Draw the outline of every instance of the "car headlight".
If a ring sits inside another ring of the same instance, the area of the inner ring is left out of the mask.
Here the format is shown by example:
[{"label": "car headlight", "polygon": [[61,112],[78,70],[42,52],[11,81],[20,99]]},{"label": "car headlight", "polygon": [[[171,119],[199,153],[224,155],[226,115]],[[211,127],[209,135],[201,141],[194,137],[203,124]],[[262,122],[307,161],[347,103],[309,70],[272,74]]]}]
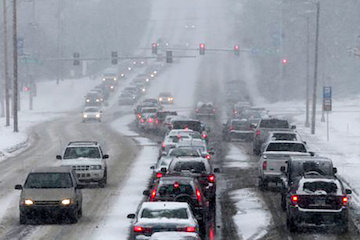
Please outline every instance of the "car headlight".
[{"label": "car headlight", "polygon": [[96,102],[100,102],[100,99],[96,99]]},{"label": "car headlight", "polygon": [[90,102],[90,99],[86,99],[86,102]]},{"label": "car headlight", "polygon": [[61,202],[62,205],[66,206],[71,204],[71,199],[63,199]]},{"label": "car headlight", "polygon": [[149,78],[146,78],[145,81],[148,82],[149,82]]},{"label": "car headlight", "polygon": [[115,86],[110,86],[111,89],[115,88],[113,87]]},{"label": "car headlight", "polygon": [[123,73],[122,72],[121,77],[124,77],[126,75]]},{"label": "car headlight", "polygon": [[130,67],[128,67],[128,70],[131,71],[133,69]]},{"label": "car headlight", "polygon": [[101,80],[106,81],[106,79],[104,78]]},{"label": "car headlight", "polygon": [[96,118],[100,118],[100,114],[99,113],[95,115]]},{"label": "car headlight", "polygon": [[157,71],[153,71],[154,74],[157,74]]},{"label": "car headlight", "polygon": [[168,101],[172,101],[174,99],[172,98],[168,98]]},{"label": "car headlight", "polygon": [[103,167],[100,165],[91,165],[90,168],[90,170],[99,170]]},{"label": "car headlight", "polygon": [[114,81],[117,81],[117,79],[118,78],[114,77]]},{"label": "car headlight", "polygon": [[25,205],[30,206],[34,204],[33,200],[29,199],[25,199],[24,202]]},{"label": "car headlight", "polygon": [[143,87],[142,92],[145,92],[147,90],[144,88]]},{"label": "car headlight", "polygon": [[87,114],[83,114],[83,118],[87,118],[89,116]]},{"label": "car headlight", "polygon": [[163,98],[159,98],[159,101],[163,101]]},{"label": "car headlight", "polygon": [[149,76],[153,78],[154,76],[154,74],[152,74]]}]

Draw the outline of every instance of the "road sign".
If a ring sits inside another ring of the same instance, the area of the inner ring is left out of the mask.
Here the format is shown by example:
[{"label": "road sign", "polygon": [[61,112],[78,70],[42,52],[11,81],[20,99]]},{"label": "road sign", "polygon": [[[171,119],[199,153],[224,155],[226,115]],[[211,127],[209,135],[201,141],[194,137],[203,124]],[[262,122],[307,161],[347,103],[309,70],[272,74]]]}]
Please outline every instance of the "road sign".
[{"label": "road sign", "polygon": [[328,111],[332,111],[332,88],[330,86],[327,86],[323,87],[323,111],[330,112]]}]

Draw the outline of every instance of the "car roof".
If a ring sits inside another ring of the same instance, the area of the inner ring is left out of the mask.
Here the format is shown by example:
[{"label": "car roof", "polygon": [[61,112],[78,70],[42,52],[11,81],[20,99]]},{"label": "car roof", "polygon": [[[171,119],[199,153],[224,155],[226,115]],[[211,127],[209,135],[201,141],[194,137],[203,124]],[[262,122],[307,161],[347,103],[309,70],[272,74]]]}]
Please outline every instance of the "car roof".
[{"label": "car roof", "polygon": [[141,208],[154,209],[170,209],[185,208],[189,208],[189,207],[188,203],[184,202],[162,202],[158,201],[160,202],[143,202],[141,206]]},{"label": "car roof", "polygon": [[43,167],[37,168],[32,170],[31,173],[62,173],[71,172],[72,170],[73,169],[69,166],[59,166],[55,167]]},{"label": "car roof", "polygon": [[177,176],[166,176],[168,175],[164,176],[160,179],[160,182],[166,183],[171,182],[189,183],[193,182],[194,180],[195,179],[191,177],[181,176],[175,175]]},{"label": "car roof", "polygon": [[175,240],[193,240],[200,239],[199,235],[197,233],[191,232],[154,232],[156,233],[152,234],[150,240],[168,240],[170,239]]},{"label": "car roof", "polygon": [[99,145],[97,141],[73,141],[69,142],[67,146],[97,146]]},{"label": "car roof", "polygon": [[305,144],[301,141],[284,140],[278,140],[274,141],[272,140],[267,143],[269,144],[273,143],[276,144],[290,143],[299,144],[303,144],[303,145]]}]

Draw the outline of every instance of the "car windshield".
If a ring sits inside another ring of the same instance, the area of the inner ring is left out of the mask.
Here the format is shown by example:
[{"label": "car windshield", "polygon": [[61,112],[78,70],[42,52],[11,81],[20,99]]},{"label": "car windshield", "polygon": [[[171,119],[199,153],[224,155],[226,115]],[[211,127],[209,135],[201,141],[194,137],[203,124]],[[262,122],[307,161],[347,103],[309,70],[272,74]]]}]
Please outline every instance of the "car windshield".
[{"label": "car windshield", "polygon": [[64,157],[62,158],[67,159],[86,158],[100,158],[100,152],[98,148],[96,147],[69,147],[65,149]]},{"label": "car windshield", "polygon": [[183,156],[196,157],[200,157],[200,155],[197,150],[190,148],[175,148],[177,149],[173,149],[169,154],[170,156],[177,157]]},{"label": "car windshield", "polygon": [[23,187],[28,189],[31,188],[71,188],[73,185],[70,173],[30,173]]},{"label": "car windshield", "polygon": [[99,109],[95,108],[89,108],[84,110],[86,111],[84,112],[99,112]]},{"label": "car windshield", "polygon": [[289,128],[289,125],[287,120],[270,119],[268,120],[262,120],[260,123],[260,128]]},{"label": "car windshield", "polygon": [[159,188],[159,195],[162,197],[166,197],[183,194],[190,195],[190,197],[193,193],[193,190],[191,185],[189,184],[183,184],[181,183],[175,184],[175,182],[171,182],[170,184],[166,183],[167,184],[162,184]]},{"label": "car windshield", "polygon": [[174,121],[173,124],[173,129],[191,129],[191,130],[200,132],[202,128],[201,125],[202,124],[198,121]]},{"label": "car windshield", "polygon": [[206,168],[204,163],[203,162],[195,161],[197,162],[191,161],[187,161],[181,162],[183,161],[177,161],[174,166],[173,171],[178,172],[189,171],[195,173],[202,173],[206,172]]},{"label": "car windshield", "polygon": [[157,109],[153,108],[155,109],[152,108],[150,109],[142,109],[142,113],[156,113],[157,111]]},{"label": "car windshield", "polygon": [[151,219],[158,218],[166,218],[173,219],[171,218],[182,219],[188,219],[188,216],[187,209],[183,208],[171,209],[154,209],[144,208],[141,214],[141,218],[147,218]]},{"label": "car windshield", "polygon": [[305,182],[303,186],[304,191],[314,192],[319,191],[324,191],[328,194],[337,192],[337,186],[336,184],[332,182],[318,181],[314,181],[312,182]]},{"label": "car windshield", "polygon": [[295,152],[299,152],[306,153],[307,151],[304,145],[305,144],[299,143],[270,143],[266,149],[266,151],[282,151]]},{"label": "car windshield", "polygon": [[248,129],[250,128],[250,123],[247,121],[232,121],[232,125],[235,130]]}]

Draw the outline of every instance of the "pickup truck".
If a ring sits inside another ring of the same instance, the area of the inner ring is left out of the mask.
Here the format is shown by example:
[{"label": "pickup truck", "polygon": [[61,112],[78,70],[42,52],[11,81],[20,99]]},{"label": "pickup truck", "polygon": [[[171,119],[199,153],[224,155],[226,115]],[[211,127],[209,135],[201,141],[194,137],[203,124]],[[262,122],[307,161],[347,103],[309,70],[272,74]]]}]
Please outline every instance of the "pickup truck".
[{"label": "pickup truck", "polygon": [[291,156],[311,156],[315,154],[308,151],[306,146],[303,142],[297,141],[270,141],[265,147],[264,151],[260,158],[259,165],[259,187],[262,191],[266,188],[269,182],[281,183],[282,181],[281,177],[283,176],[282,170],[286,171],[288,161]]},{"label": "pickup truck", "polygon": [[267,134],[270,131],[288,131],[292,129],[296,129],[296,125],[290,126],[290,125],[288,121],[283,119],[269,118],[265,118],[261,119],[254,132],[253,143],[253,150],[254,154],[259,155],[261,151],[261,147],[264,142],[265,142]]}]

